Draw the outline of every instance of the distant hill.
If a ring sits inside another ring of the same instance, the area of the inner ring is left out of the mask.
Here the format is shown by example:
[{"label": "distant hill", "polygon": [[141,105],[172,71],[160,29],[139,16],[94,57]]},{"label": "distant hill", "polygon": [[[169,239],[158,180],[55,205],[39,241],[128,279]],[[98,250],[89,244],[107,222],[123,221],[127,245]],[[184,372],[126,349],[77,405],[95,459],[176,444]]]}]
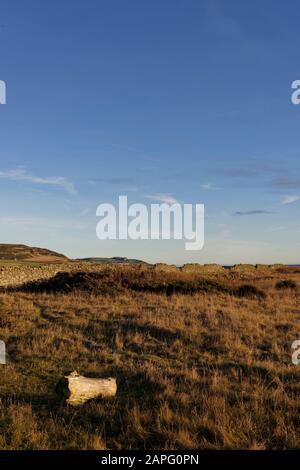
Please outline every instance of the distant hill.
[{"label": "distant hill", "polygon": [[19,244],[0,244],[0,261],[18,261],[31,262],[50,263],[61,263],[70,261],[66,256],[44,248],[30,247],[25,245]]},{"label": "distant hill", "polygon": [[13,261],[24,262],[49,263],[79,262],[87,262],[97,264],[149,264],[143,261],[135,259],[129,259],[125,257],[114,257],[110,258],[100,257],[92,257],[73,260],[62,254],[44,248],[32,247],[21,244],[0,244],[0,262],[9,262]]},{"label": "distant hill", "polygon": [[89,257],[91,258],[86,258],[78,259],[75,261],[88,262],[98,264],[149,264],[145,262],[140,260],[134,259],[129,259],[125,257],[114,257],[110,258],[100,257]]}]

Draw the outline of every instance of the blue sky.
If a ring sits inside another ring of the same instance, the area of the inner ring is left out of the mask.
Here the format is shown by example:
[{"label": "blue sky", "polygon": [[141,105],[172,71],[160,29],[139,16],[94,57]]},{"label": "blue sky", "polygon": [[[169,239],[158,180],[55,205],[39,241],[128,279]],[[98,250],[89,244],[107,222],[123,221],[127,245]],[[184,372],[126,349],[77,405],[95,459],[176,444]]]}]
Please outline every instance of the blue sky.
[{"label": "blue sky", "polygon": [[[299,49],[300,3],[295,0],[285,2],[225,0],[150,0],[75,0],[27,1],[6,0],[1,3],[0,39],[0,78],[7,84],[7,104],[0,106],[0,216],[1,242],[19,242],[58,250],[70,256],[124,256],[141,258],[152,262],[161,261],[178,263],[299,262],[300,234],[300,167],[299,163],[300,107],[291,104],[291,82],[300,78]],[[102,202],[115,202],[120,194],[127,194],[130,201],[148,203],[171,197],[181,202],[204,203],[206,211],[205,248],[198,252],[186,252],[181,241],[99,241],[95,235],[97,205]]]}]

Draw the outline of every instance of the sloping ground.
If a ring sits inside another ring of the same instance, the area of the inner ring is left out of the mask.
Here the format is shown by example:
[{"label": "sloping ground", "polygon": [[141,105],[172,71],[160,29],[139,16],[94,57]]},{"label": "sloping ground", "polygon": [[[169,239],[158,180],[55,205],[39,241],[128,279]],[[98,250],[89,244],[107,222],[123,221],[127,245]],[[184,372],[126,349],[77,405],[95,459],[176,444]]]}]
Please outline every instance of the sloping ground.
[{"label": "sloping ground", "polygon": [[135,259],[131,259],[124,257],[113,257],[109,258],[101,257],[90,257],[86,258],[80,258],[75,261],[81,262],[85,262],[97,264],[140,264],[147,265],[149,264],[141,260]]},{"label": "sloping ground", "polygon": [[45,263],[57,263],[70,261],[67,257],[63,255],[58,253],[44,248],[32,247],[26,245],[18,244],[0,244],[0,261],[25,261]]},{"label": "sloping ground", "polygon": [[[247,299],[216,291],[199,293],[195,295],[167,295],[129,290],[116,295],[105,295],[82,291],[59,294],[47,294],[35,292],[0,292],[0,337],[7,346],[7,365],[1,365],[0,396],[0,449],[110,449],[185,450],[192,449],[300,449],[299,405],[300,401],[300,367],[292,363],[292,342],[300,338],[300,292],[296,289],[276,287],[276,282],[292,278],[299,285],[300,273],[279,273],[271,269],[266,277],[259,273],[252,283],[267,294],[265,299]],[[76,409],[61,404],[55,394],[56,382],[75,369],[87,377],[117,377],[118,391],[115,398],[93,400]],[[134,271],[136,267],[111,266],[104,269]],[[242,283],[238,273],[228,280],[232,286]],[[87,264],[86,269],[101,269]]]}]

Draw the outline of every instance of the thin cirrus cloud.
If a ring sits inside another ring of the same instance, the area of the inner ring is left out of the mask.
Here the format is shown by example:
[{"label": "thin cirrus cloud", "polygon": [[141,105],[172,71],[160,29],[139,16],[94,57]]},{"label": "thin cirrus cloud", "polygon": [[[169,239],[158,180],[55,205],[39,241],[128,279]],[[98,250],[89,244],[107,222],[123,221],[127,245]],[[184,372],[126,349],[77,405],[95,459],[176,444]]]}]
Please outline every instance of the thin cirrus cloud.
[{"label": "thin cirrus cloud", "polygon": [[236,216],[240,216],[255,215],[265,214],[269,214],[272,213],[266,210],[249,210],[247,211],[237,211],[232,215]]},{"label": "thin cirrus cloud", "polygon": [[33,175],[28,173],[22,168],[15,169],[6,171],[0,171],[0,178],[15,181],[22,181],[27,182],[32,184],[43,185],[47,185],[62,189],[71,194],[77,194],[74,185],[66,178],[61,176],[47,177],[42,177]]},{"label": "thin cirrus cloud", "polygon": [[299,196],[295,195],[287,195],[283,197],[282,203],[283,205],[287,205],[295,202],[299,200]]},{"label": "thin cirrus cloud", "polygon": [[8,227],[12,229],[17,229],[21,231],[27,231],[32,232],[32,230],[36,231],[59,230],[83,230],[87,228],[85,223],[76,220],[70,219],[61,218],[33,217],[26,217],[15,215],[17,216],[0,217],[0,227],[4,229]]},{"label": "thin cirrus cloud", "polygon": [[178,201],[178,200],[170,194],[156,194],[152,195],[146,195],[145,197],[150,200],[167,204],[171,205],[179,202]]},{"label": "thin cirrus cloud", "polygon": [[206,191],[212,191],[222,189],[219,187],[215,186],[210,183],[208,183],[200,185],[201,189],[205,190]]}]

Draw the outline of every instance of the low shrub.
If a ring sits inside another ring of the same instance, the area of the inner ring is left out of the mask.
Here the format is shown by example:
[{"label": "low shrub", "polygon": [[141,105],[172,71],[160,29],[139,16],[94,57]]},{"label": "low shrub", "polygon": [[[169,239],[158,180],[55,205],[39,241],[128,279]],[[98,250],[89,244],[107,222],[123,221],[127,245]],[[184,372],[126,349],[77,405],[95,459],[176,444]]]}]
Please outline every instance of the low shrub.
[{"label": "low shrub", "polygon": [[243,297],[251,299],[264,299],[266,296],[265,292],[253,285],[249,284],[250,285],[246,284],[238,287],[234,290],[234,295],[238,296],[239,297]]},{"label": "low shrub", "polygon": [[181,273],[164,273],[151,271],[143,272],[136,271],[129,269],[120,270],[106,269],[101,272],[77,272],[73,273],[65,272],[60,272],[50,279],[39,281],[30,282],[16,289],[31,292],[60,293],[66,293],[80,291],[92,292],[98,294],[116,294],[126,291],[146,292],[166,295],[179,294],[191,295],[201,292],[210,292],[231,293],[231,289],[226,285],[214,280],[199,278]]},{"label": "low shrub", "polygon": [[285,279],[287,280],[282,280],[277,282],[275,286],[276,289],[295,289],[297,287],[297,283],[294,281],[290,279]]}]

